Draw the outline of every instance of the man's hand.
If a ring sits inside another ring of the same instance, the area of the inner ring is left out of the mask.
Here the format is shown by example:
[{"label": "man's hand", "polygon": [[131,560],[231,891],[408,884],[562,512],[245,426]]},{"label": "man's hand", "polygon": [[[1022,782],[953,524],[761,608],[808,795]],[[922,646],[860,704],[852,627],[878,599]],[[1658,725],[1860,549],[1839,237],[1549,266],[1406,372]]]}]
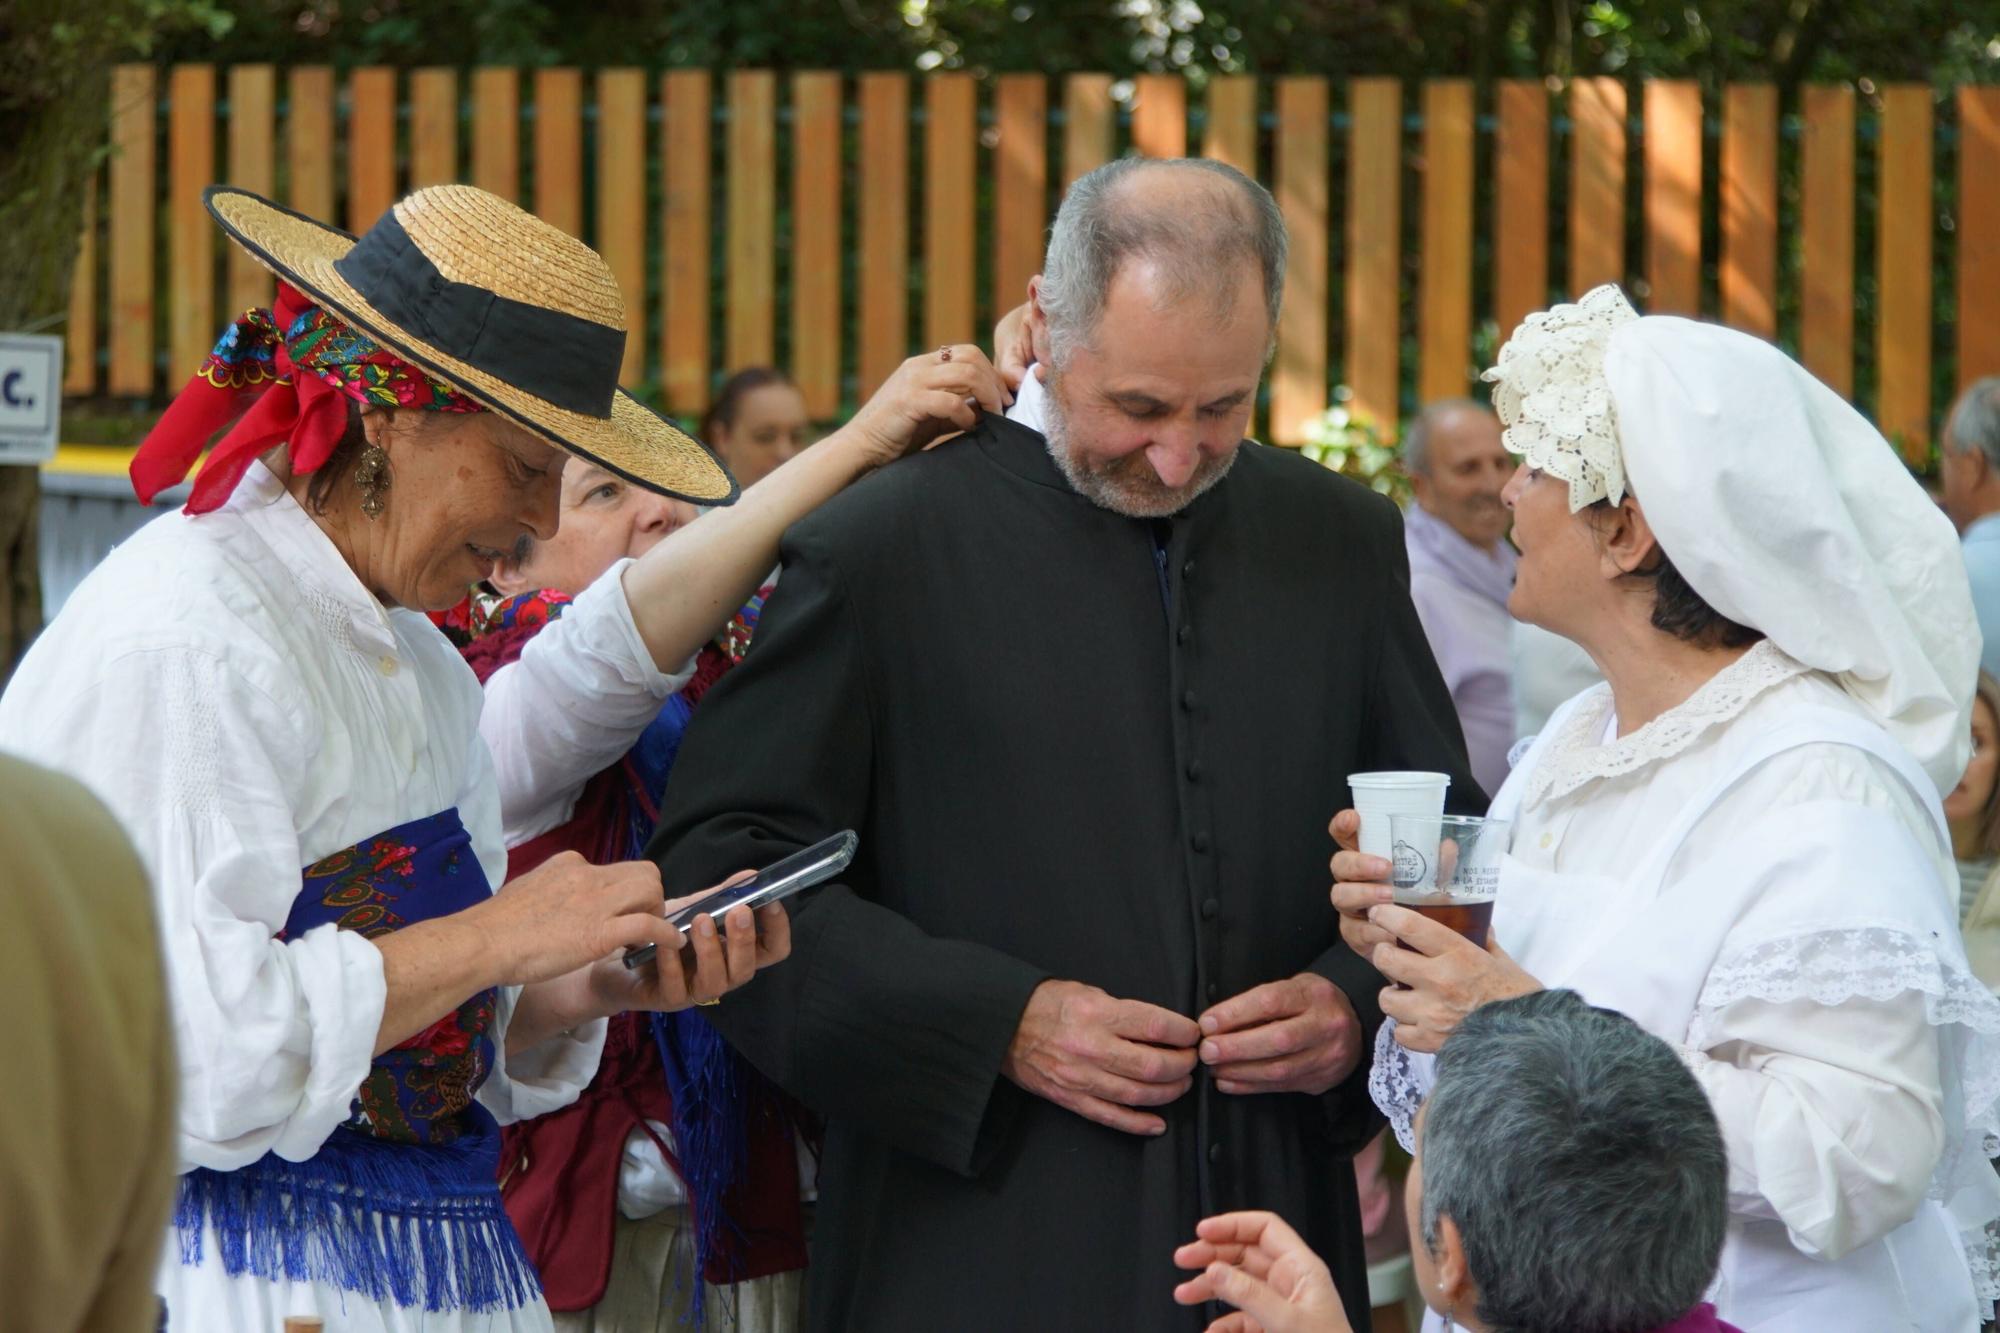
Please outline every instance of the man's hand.
[{"label": "man's hand", "polygon": [[1041,983],[1031,996],[1001,1069],[1005,1076],[1025,1090],[1108,1127],[1132,1134],[1152,1136],[1165,1133],[1163,1118],[1132,1109],[1170,1104],[1190,1089],[1199,1029],[1185,1016],[1139,1001],[1117,999],[1096,988],[1072,981],[1052,980]]},{"label": "man's hand", "polygon": [[1200,1060],[1209,1067],[1218,1091],[1229,1094],[1299,1092],[1317,1095],[1329,1091],[1353,1072],[1361,1057],[1361,1028],[1350,1001],[1332,982],[1312,972],[1261,986],[1214,1006],[1201,1016]]},{"label": "man's hand", "polygon": [[1206,1333],[1353,1333],[1327,1266],[1283,1220],[1267,1212],[1243,1212],[1204,1219],[1197,1226],[1197,1240],[1179,1248],[1174,1257],[1177,1267],[1202,1270],[1174,1290],[1178,1304],[1194,1305],[1217,1299],[1240,1309],[1210,1325]]}]

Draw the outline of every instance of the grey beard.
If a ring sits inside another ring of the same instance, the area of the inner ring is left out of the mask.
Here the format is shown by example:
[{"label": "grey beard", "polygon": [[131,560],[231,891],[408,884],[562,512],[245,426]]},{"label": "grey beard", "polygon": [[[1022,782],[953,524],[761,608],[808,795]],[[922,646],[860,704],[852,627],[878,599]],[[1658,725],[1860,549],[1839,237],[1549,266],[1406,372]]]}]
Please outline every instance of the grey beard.
[{"label": "grey beard", "polygon": [[[1184,510],[1226,476],[1237,456],[1237,449],[1222,459],[1201,461],[1190,481],[1179,488],[1168,488],[1146,471],[1143,459],[1117,459],[1117,463],[1134,462],[1131,476],[1122,477],[1110,470],[1095,470],[1079,460],[1074,452],[1066,415],[1053,382],[1046,386],[1044,429],[1045,444],[1052,459],[1073,490],[1097,506],[1132,519],[1164,519]],[[1150,478],[1150,485],[1139,478]]]}]

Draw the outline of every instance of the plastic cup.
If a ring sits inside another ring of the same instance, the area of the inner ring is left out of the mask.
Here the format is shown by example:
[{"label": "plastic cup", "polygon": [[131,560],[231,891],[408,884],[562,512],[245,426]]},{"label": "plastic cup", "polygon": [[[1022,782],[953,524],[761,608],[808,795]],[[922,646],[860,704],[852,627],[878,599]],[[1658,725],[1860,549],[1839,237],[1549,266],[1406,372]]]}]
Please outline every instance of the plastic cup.
[{"label": "plastic cup", "polygon": [[1390,819],[1397,814],[1441,816],[1450,777],[1444,773],[1413,771],[1384,771],[1349,775],[1347,780],[1360,821],[1359,850],[1365,854],[1391,859],[1394,845]]},{"label": "plastic cup", "polygon": [[1501,866],[1509,844],[1512,826],[1506,819],[1398,814],[1390,818],[1394,844],[1392,880],[1395,902],[1444,924],[1477,945],[1484,947],[1496,898]]}]

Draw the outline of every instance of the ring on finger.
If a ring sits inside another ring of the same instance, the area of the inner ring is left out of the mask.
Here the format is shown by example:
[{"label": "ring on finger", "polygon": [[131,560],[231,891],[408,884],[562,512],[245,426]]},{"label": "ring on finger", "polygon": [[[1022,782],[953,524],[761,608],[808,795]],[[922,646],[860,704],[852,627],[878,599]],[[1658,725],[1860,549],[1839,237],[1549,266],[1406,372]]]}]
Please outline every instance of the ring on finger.
[{"label": "ring on finger", "polygon": [[948,345],[941,345],[938,349],[938,355],[940,363],[948,363],[952,361],[953,357],[953,347]]},{"label": "ring on finger", "polygon": [[720,996],[702,1000],[695,1001],[697,1007],[711,1007],[718,1006],[721,1002]]}]

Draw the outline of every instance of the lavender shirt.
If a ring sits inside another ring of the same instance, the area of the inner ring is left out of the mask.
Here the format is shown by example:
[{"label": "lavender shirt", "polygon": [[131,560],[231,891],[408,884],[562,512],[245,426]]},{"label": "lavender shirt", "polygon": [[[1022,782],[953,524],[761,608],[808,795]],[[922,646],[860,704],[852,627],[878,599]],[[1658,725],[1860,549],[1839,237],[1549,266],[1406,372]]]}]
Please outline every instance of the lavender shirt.
[{"label": "lavender shirt", "polygon": [[1512,621],[1505,604],[1512,587],[1517,554],[1503,541],[1492,552],[1480,549],[1418,505],[1405,513],[1405,534],[1411,569],[1411,596],[1456,709],[1466,741],[1472,772],[1489,796],[1498,790],[1508,771],[1508,753],[1515,739],[1510,652]]}]

